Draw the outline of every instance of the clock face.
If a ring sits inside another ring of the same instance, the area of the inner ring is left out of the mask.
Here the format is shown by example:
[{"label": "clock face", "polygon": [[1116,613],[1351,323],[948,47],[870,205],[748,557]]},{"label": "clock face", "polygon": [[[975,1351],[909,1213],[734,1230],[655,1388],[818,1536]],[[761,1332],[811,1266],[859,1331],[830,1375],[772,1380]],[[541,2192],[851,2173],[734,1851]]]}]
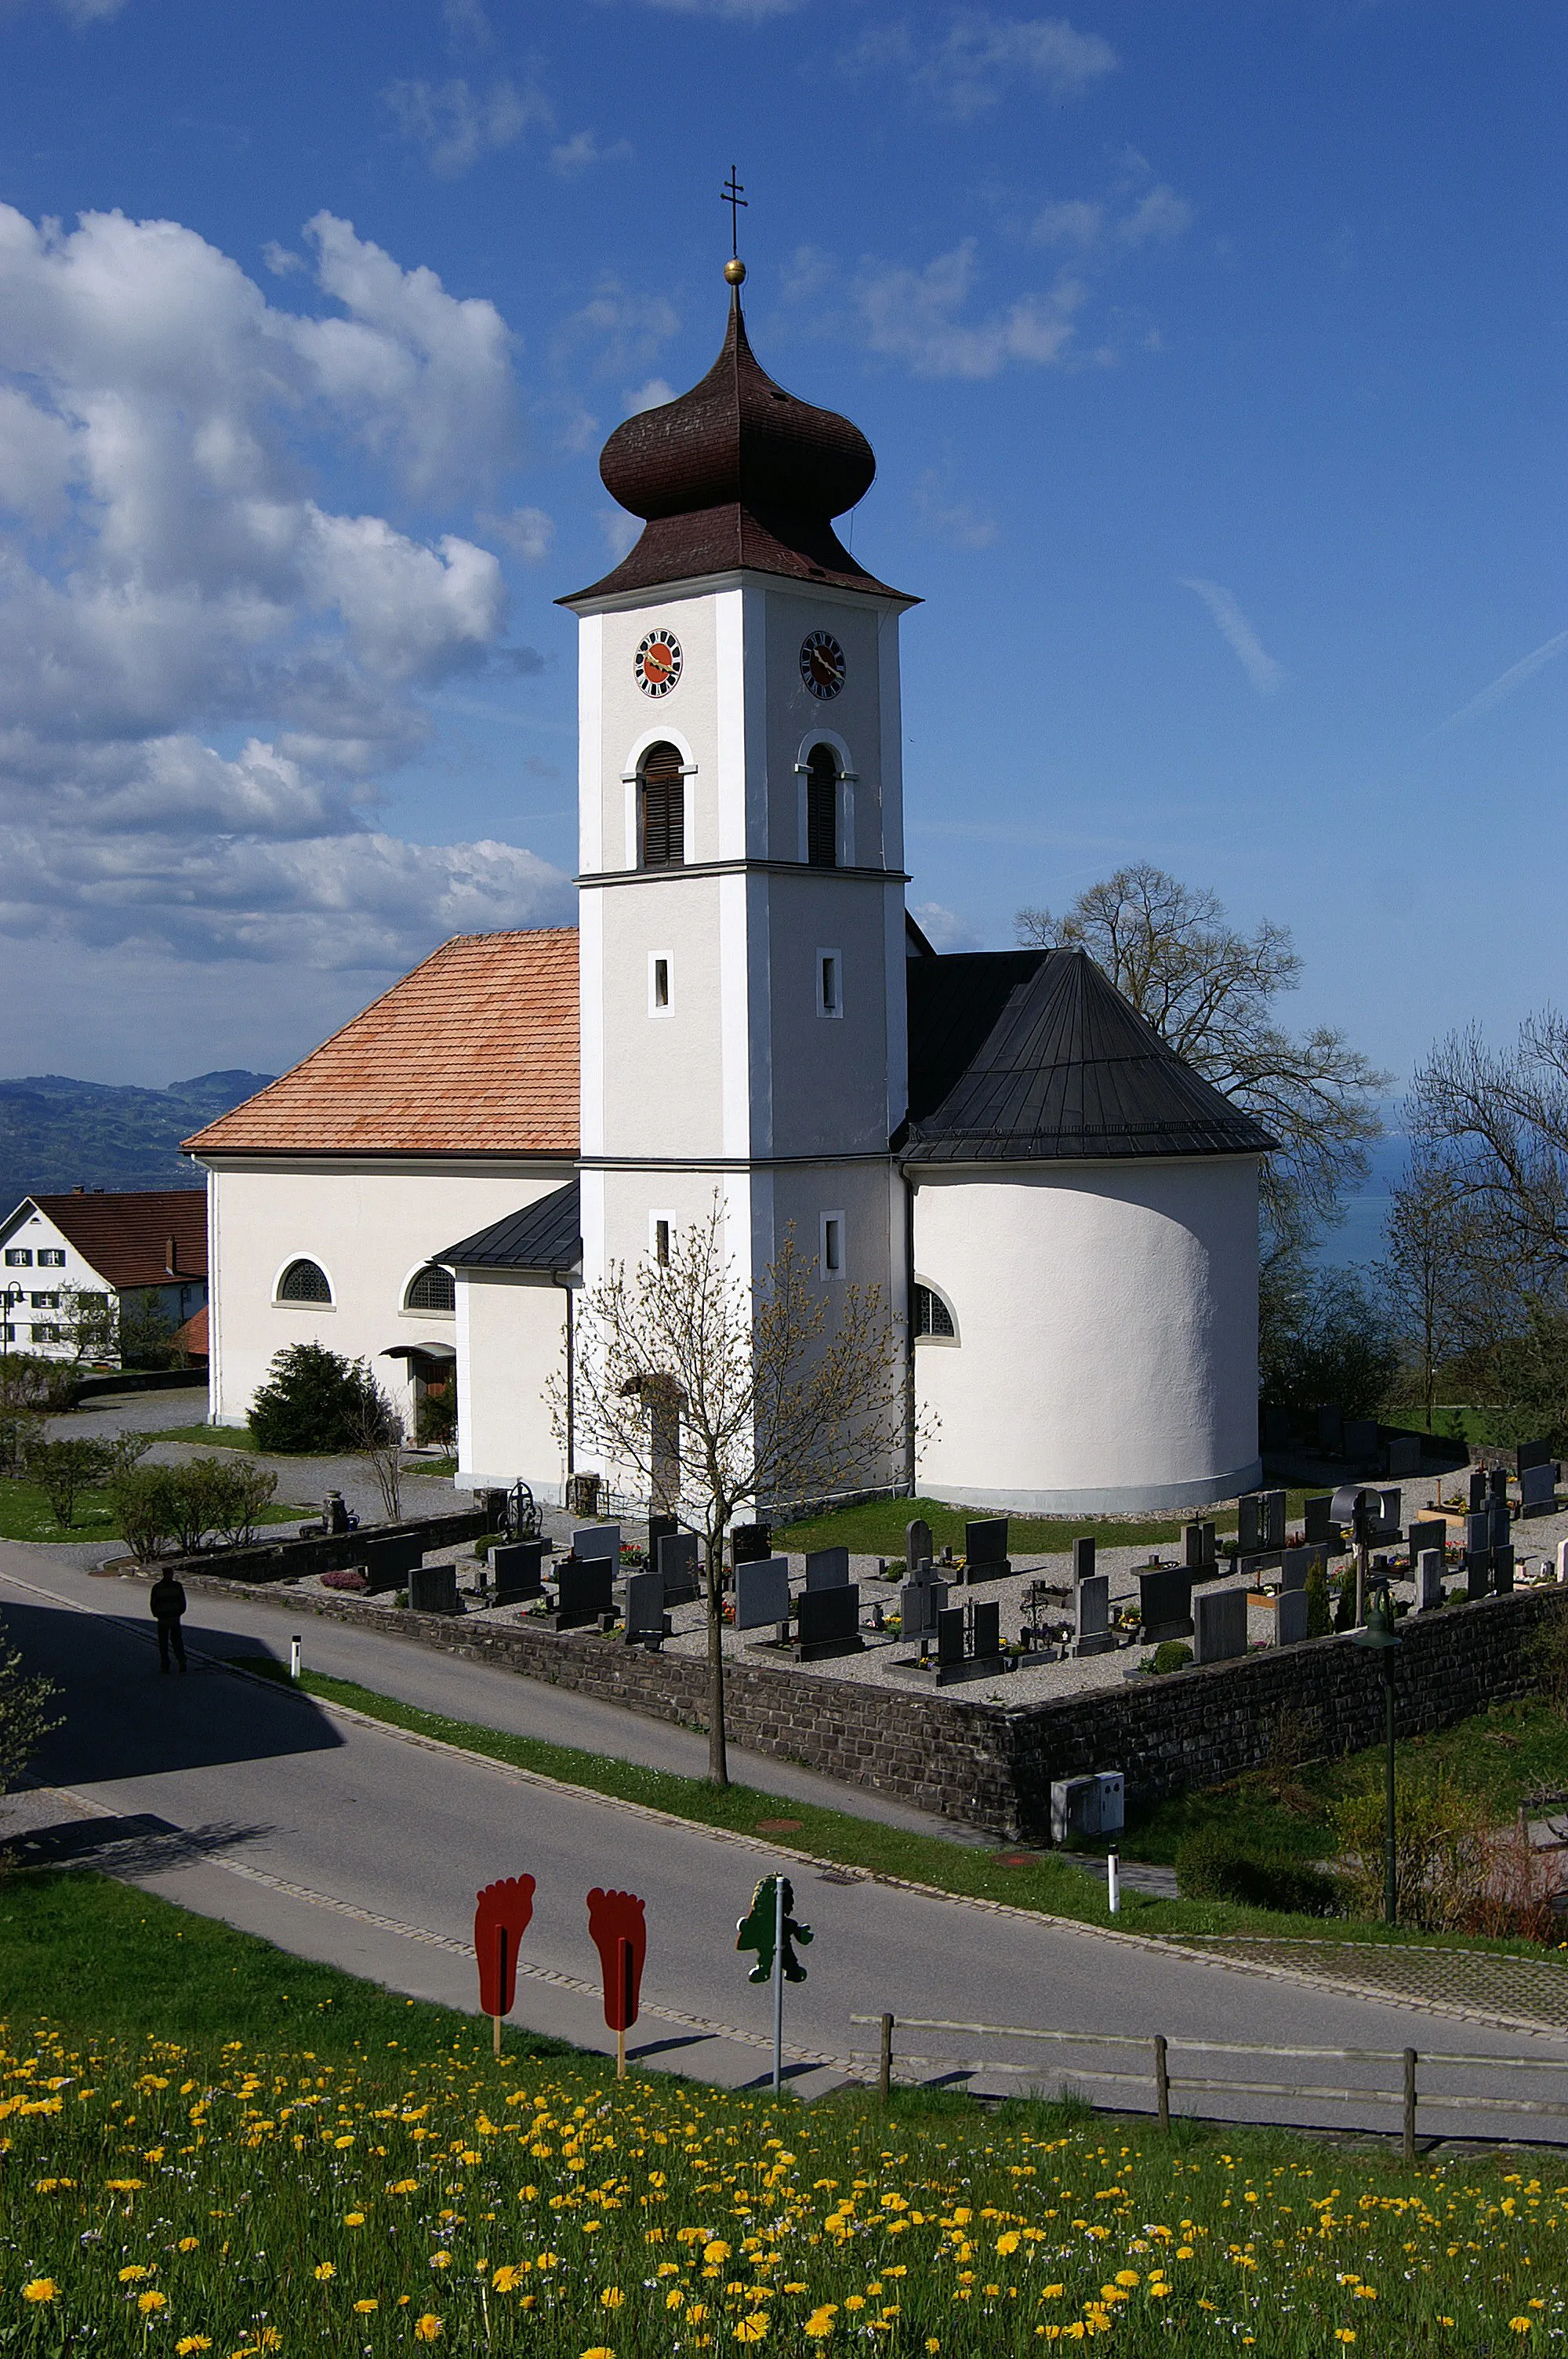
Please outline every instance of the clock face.
[{"label": "clock face", "polygon": [[682,650],[670,630],[659,627],[647,634],[640,643],[634,659],[634,668],[638,684],[644,694],[656,699],[666,696],[678,683],[683,665]]},{"label": "clock face", "polygon": [[840,645],[829,632],[820,629],[812,633],[803,641],[800,652],[800,666],[802,679],[808,691],[819,700],[826,701],[835,697],[843,687],[846,676],[846,659]]}]

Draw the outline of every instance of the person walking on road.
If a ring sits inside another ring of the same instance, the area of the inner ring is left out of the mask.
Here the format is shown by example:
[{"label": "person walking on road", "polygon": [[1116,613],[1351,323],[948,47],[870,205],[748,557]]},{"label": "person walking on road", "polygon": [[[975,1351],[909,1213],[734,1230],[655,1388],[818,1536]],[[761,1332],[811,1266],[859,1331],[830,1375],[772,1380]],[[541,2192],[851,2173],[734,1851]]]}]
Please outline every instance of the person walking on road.
[{"label": "person walking on road", "polygon": [[187,1664],[180,1622],[187,1609],[187,1599],[182,1585],[168,1569],[160,1573],[150,1593],[150,1605],[157,1623],[161,1673],[169,1673],[171,1647],[180,1673],[186,1673]]}]

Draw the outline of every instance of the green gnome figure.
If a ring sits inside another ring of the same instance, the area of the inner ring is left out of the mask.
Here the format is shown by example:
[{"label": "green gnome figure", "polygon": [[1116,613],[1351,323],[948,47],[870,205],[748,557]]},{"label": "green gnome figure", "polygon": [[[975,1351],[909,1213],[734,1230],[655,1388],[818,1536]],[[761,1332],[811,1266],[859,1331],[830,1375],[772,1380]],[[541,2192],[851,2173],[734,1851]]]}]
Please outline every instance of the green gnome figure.
[{"label": "green gnome figure", "polygon": [[738,1922],[736,1950],[756,1951],[758,1962],[747,1977],[752,1984],[764,1984],[773,1977],[778,1907],[775,1886],[782,1881],[783,1911],[782,1967],[784,1979],[797,1984],[806,1979],[806,1970],[795,1954],[794,1944],[809,1945],[813,1938],[812,1930],[793,1919],[794,1897],[791,1880],[766,1875],[757,1883],[748,1915]]}]

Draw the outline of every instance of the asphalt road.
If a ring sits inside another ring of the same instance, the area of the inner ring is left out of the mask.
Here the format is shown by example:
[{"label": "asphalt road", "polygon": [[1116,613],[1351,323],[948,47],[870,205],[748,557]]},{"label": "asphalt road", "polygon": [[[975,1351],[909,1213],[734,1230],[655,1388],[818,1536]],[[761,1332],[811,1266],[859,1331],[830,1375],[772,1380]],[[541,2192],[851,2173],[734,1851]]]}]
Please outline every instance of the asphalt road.
[{"label": "asphalt road", "polygon": [[[463,2007],[476,2003],[470,1934],[474,1890],[495,1875],[531,1871],[539,1886],[518,1989],[517,2019],[589,2046],[608,2047],[583,1897],[592,1883],[634,1889],[647,1899],[650,1939],[642,2019],[630,2045],[650,2063],[741,2084],[764,2073],[770,1994],[747,1984],[733,1930],[772,1855],[760,1843],[712,1833],[403,1738],[205,1663],[161,1679],[141,1592],[126,1615],[123,1593],[50,1563],[44,1549],[0,1549],[0,1607],[27,1661],[59,1680],[67,1718],[36,1767],[45,1785],[5,1813],[67,1849],[85,1811],[112,1813],[126,1839],[104,1863],[170,1899],[406,1992]],[[1485,2061],[1521,2054],[1568,2060],[1568,2041],[1484,2026],[1180,1957],[1131,1940],[784,1864],[797,1882],[797,1912],[816,1928],[807,1984],[787,1994],[786,2034],[804,2093],[833,2084],[849,2049],[875,2037],[849,2027],[850,2014],[880,2012],[1133,2035],[1399,2050],[1411,2044],[1476,2058],[1446,2085],[1465,2093],[1568,2096]],[[1213,2058],[1191,2070],[1352,2087],[1398,2085],[1398,2066]],[[1388,2111],[1339,2103],[1208,2093],[1200,2108],[1230,2117],[1392,2125]],[[1142,2068],[1140,2057],[1050,2051],[1038,2081],[1089,2080],[1093,2064]],[[1027,2043],[925,2033],[923,2051],[1022,2060]],[[1432,2108],[1422,2130],[1474,2137],[1485,2117]],[[212,1641],[213,1623],[189,1633],[193,1650]],[[1006,2075],[979,2085],[1021,2086]]]}]

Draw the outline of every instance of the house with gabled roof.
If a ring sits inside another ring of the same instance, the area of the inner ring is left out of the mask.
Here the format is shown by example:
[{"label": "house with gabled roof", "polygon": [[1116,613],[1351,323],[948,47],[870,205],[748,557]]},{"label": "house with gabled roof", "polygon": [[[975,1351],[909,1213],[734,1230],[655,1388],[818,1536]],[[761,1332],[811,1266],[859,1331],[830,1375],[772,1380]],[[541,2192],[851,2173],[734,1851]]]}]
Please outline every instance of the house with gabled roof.
[{"label": "house with gabled roof", "polygon": [[67,1360],[79,1355],[78,1312],[98,1300],[145,1330],[150,1322],[171,1335],[207,1303],[207,1208],[198,1189],[120,1191],[81,1189],[25,1197],[0,1223],[0,1345]]},{"label": "house with gabled roof", "polygon": [[905,911],[898,626],[913,599],[871,575],[834,530],[872,481],[874,458],[857,428],[776,386],[751,353],[735,264],[723,350],[697,387],[616,428],[600,460],[605,485],[644,529],[611,573],[566,600],[579,626],[579,927],[452,940],[289,1073],[186,1143],[211,1175],[212,1413],[238,1420],[280,1343],[311,1337],[395,1374],[412,1405],[456,1372],[460,1483],[527,1482],[554,1496],[569,1463],[546,1396],[571,1364],[574,1300],[618,1265],[663,1256],[679,1228],[721,1207],[726,1253],[743,1281],[760,1282],[788,1233],[810,1253],[827,1296],[850,1280],[880,1286],[905,1337],[915,1420],[935,1429],[923,1461],[867,1468],[867,1484],[1036,1512],[1141,1511],[1208,1503],[1257,1482],[1258,1179],[1269,1136],[1174,1054],[1081,952],[1035,950],[937,957]]}]

